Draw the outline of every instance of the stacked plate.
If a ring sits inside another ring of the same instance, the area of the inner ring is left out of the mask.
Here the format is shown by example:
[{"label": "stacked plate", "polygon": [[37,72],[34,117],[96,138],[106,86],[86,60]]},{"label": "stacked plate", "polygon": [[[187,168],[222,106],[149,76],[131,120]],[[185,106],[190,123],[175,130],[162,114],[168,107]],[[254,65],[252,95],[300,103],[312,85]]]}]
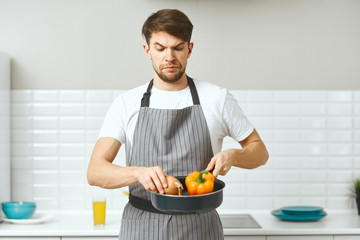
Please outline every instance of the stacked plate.
[{"label": "stacked plate", "polygon": [[320,219],[326,216],[327,214],[323,209],[322,207],[310,206],[287,206],[289,207],[284,207],[280,209],[274,210],[270,213],[274,216],[282,220],[291,221],[315,221]]}]

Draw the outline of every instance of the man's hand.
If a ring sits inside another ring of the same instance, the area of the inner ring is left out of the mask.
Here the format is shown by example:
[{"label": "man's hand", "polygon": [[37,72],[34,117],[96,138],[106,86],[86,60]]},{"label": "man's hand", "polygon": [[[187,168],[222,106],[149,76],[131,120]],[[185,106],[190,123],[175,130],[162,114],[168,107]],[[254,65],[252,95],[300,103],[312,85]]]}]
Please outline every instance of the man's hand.
[{"label": "man's hand", "polygon": [[207,171],[213,170],[213,174],[216,178],[219,174],[225,176],[232,166],[247,169],[253,169],[265,164],[269,157],[267,150],[256,130],[255,130],[245,139],[239,142],[242,148],[243,149],[228,149],[217,154],[212,158],[206,169]]},{"label": "man's hand", "polygon": [[153,167],[140,167],[136,173],[136,177],[139,183],[141,183],[143,186],[147,191],[158,192],[162,194],[164,193],[164,188],[167,188],[167,185],[166,176],[163,171],[161,167],[157,166]]},{"label": "man's hand", "polygon": [[211,160],[206,169],[207,171],[213,170],[212,174],[216,177],[219,175],[225,176],[232,166],[232,160],[233,156],[232,149],[228,149],[228,150],[223,151],[216,154]]}]

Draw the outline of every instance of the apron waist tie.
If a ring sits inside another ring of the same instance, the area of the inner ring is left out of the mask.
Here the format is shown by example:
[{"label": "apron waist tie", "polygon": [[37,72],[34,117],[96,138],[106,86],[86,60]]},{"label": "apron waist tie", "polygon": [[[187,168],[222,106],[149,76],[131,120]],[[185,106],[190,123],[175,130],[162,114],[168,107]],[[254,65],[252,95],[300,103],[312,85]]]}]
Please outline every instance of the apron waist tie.
[{"label": "apron waist tie", "polygon": [[152,204],[150,200],[148,200],[129,194],[129,203],[136,208],[146,211],[154,213],[165,214],[173,215],[177,215],[190,214],[188,213],[169,213],[161,211],[155,208]]}]

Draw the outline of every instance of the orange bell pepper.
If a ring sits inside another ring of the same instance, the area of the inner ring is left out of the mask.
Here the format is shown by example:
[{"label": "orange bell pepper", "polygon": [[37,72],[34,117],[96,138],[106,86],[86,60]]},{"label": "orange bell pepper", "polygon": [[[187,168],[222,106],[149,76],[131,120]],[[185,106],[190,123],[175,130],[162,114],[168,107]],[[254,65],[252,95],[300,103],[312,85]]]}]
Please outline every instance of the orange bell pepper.
[{"label": "orange bell pepper", "polygon": [[199,195],[213,192],[215,179],[211,172],[206,171],[208,170],[204,170],[200,172],[196,171],[191,173],[186,177],[185,182],[187,189],[189,195]]}]

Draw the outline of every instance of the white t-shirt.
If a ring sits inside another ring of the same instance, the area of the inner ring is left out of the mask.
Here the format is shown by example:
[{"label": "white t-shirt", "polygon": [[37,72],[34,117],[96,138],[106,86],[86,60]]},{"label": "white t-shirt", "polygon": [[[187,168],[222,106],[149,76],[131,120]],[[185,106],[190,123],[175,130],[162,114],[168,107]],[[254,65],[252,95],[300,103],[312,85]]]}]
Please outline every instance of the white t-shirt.
[{"label": "white t-shirt", "polygon": [[[209,130],[214,155],[221,151],[224,136],[228,136],[237,141],[241,141],[247,137],[253,132],[254,128],[242,111],[237,101],[228,90],[205,81],[194,80],[195,85],[199,96],[200,104],[203,110]],[[126,144],[126,156],[129,160],[133,140],[133,136],[143,95],[146,91],[148,83],[125,92],[119,95],[114,101],[107,112],[98,138],[105,137],[111,137],[117,139],[122,145]],[[179,91],[163,91],[153,86],[151,91],[150,102],[150,108],[167,109],[181,109],[193,105],[190,88],[188,87]]]}]

